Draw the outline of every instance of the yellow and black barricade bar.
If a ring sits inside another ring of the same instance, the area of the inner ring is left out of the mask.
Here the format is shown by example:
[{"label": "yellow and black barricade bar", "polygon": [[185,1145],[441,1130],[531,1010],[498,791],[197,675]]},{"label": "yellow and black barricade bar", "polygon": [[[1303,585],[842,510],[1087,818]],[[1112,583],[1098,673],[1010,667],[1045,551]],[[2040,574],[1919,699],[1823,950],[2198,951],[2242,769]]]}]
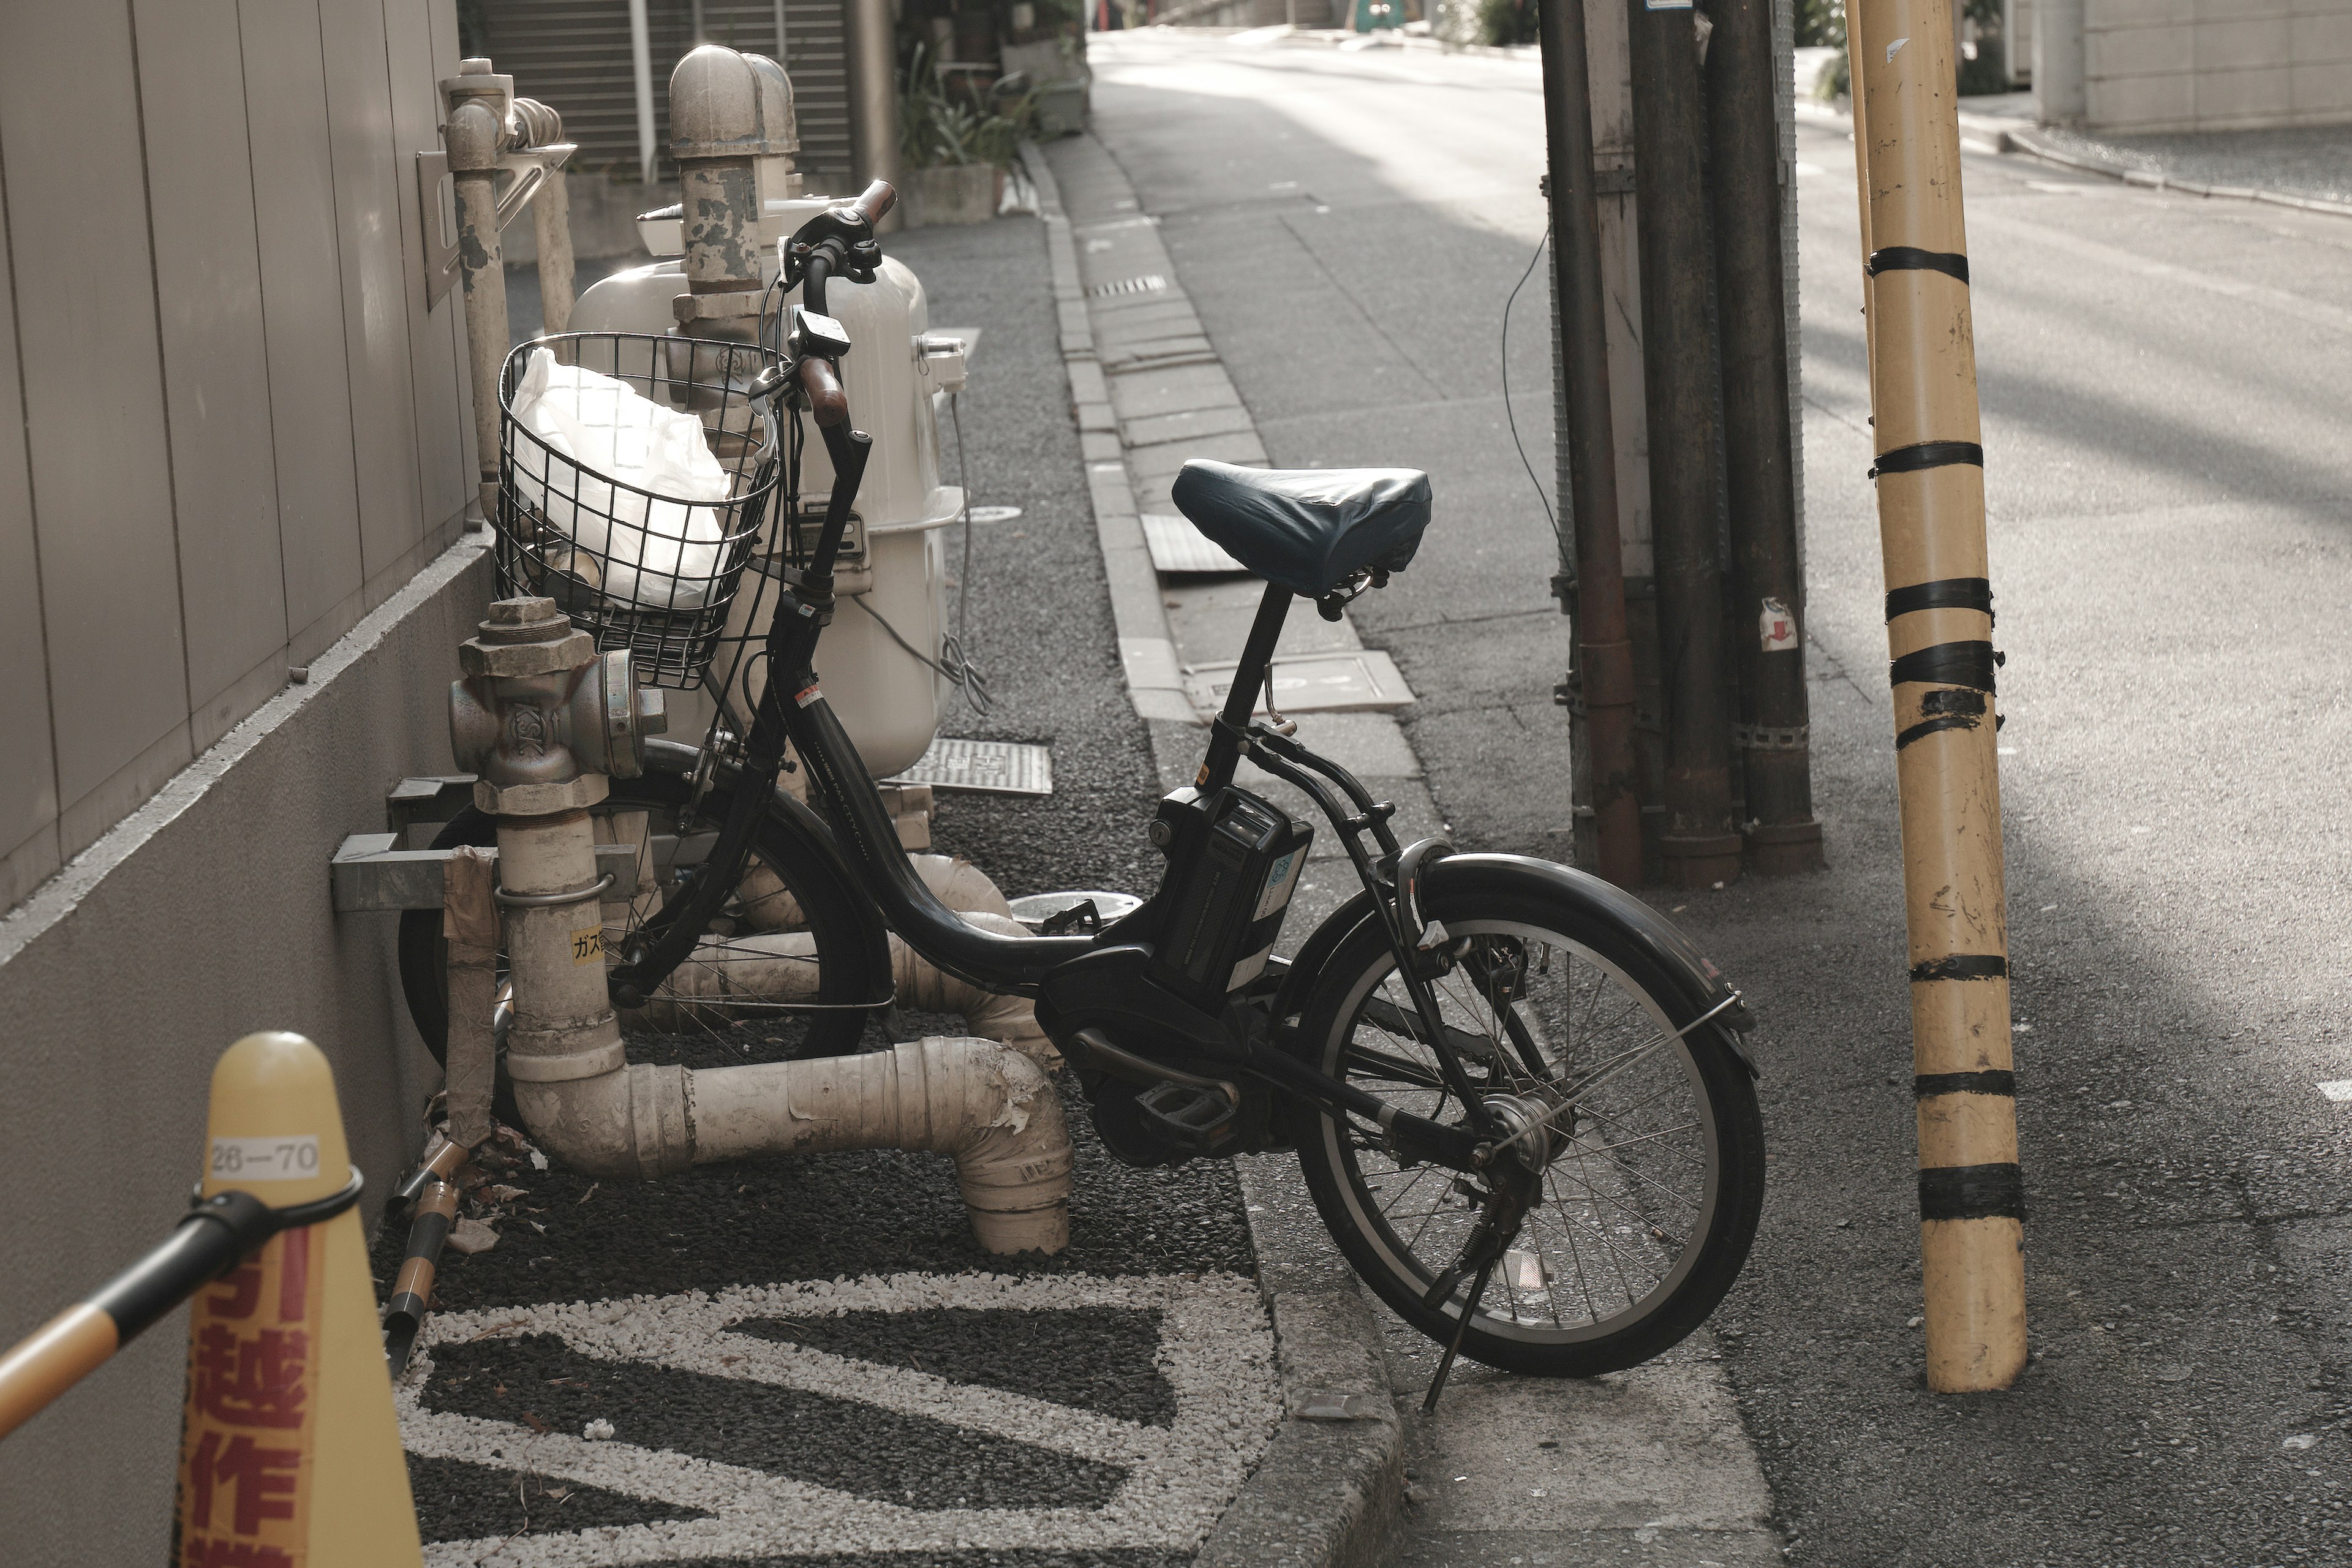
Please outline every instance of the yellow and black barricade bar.
[{"label": "yellow and black barricade bar", "polygon": [[350,1210],[362,1192],[362,1177],[355,1167],[345,1187],[316,1201],[274,1208],[246,1192],[232,1190],[195,1200],[171,1237],[83,1301],[59,1314],[0,1357],[0,1438],[5,1438],[196,1291],[231,1271],[284,1231],[322,1223]]}]

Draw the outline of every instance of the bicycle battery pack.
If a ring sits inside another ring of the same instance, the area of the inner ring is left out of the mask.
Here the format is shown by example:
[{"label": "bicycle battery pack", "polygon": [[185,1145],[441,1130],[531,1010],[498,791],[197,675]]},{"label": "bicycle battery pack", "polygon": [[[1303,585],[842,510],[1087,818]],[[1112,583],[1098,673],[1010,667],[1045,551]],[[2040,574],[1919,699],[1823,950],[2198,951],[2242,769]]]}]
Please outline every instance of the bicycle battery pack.
[{"label": "bicycle battery pack", "polygon": [[1178,789],[1160,802],[1154,837],[1168,852],[1171,882],[1169,913],[1148,972],[1160,984],[1214,1013],[1228,996],[1263,973],[1307,858],[1313,829],[1294,820],[1268,801],[1231,785],[1208,796],[1191,787]]}]

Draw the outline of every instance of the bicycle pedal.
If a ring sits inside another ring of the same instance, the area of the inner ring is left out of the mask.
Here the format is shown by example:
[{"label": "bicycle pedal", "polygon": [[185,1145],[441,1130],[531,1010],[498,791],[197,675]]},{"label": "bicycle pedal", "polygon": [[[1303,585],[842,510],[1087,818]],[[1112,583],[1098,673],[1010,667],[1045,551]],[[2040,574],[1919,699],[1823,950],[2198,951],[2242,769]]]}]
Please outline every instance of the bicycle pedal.
[{"label": "bicycle pedal", "polygon": [[1234,1136],[1237,1108],[1221,1091],[1172,1082],[1160,1084],[1137,1095],[1135,1103],[1154,1133],[1173,1145],[1199,1153],[1211,1153]]}]

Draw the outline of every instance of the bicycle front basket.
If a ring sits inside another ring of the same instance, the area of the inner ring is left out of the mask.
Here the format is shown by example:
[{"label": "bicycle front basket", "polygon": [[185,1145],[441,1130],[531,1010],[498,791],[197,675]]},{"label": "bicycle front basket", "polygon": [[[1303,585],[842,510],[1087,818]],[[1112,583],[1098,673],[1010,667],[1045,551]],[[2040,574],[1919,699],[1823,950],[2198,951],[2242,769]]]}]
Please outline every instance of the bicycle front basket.
[{"label": "bicycle front basket", "polygon": [[628,648],[641,684],[684,689],[698,683],[715,653],[745,565],[755,550],[780,473],[775,426],[745,395],[756,376],[782,356],[751,344],[625,332],[579,332],[540,337],[510,353],[500,377],[501,436],[496,543],[499,593],[552,598],[602,650]]}]

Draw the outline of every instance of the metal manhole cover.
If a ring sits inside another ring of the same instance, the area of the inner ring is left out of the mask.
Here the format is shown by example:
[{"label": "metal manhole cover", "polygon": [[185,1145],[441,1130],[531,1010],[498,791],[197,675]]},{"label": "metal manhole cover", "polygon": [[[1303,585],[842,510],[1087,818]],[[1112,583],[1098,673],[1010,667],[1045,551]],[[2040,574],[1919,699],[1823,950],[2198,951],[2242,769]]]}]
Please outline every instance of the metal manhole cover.
[{"label": "metal manhole cover", "polygon": [[[1275,704],[1285,713],[1401,708],[1415,700],[1391,656],[1379,650],[1362,649],[1350,652],[1276,658],[1271,679]],[[1206,712],[1221,709],[1232,686],[1234,664],[1197,666],[1184,676],[1187,692],[1195,708]],[[1266,711],[1262,699],[1257,711]]]},{"label": "metal manhole cover", "polygon": [[884,783],[895,784],[926,784],[937,789],[1042,796],[1054,793],[1049,747],[1033,743],[938,738],[913,766]]}]

